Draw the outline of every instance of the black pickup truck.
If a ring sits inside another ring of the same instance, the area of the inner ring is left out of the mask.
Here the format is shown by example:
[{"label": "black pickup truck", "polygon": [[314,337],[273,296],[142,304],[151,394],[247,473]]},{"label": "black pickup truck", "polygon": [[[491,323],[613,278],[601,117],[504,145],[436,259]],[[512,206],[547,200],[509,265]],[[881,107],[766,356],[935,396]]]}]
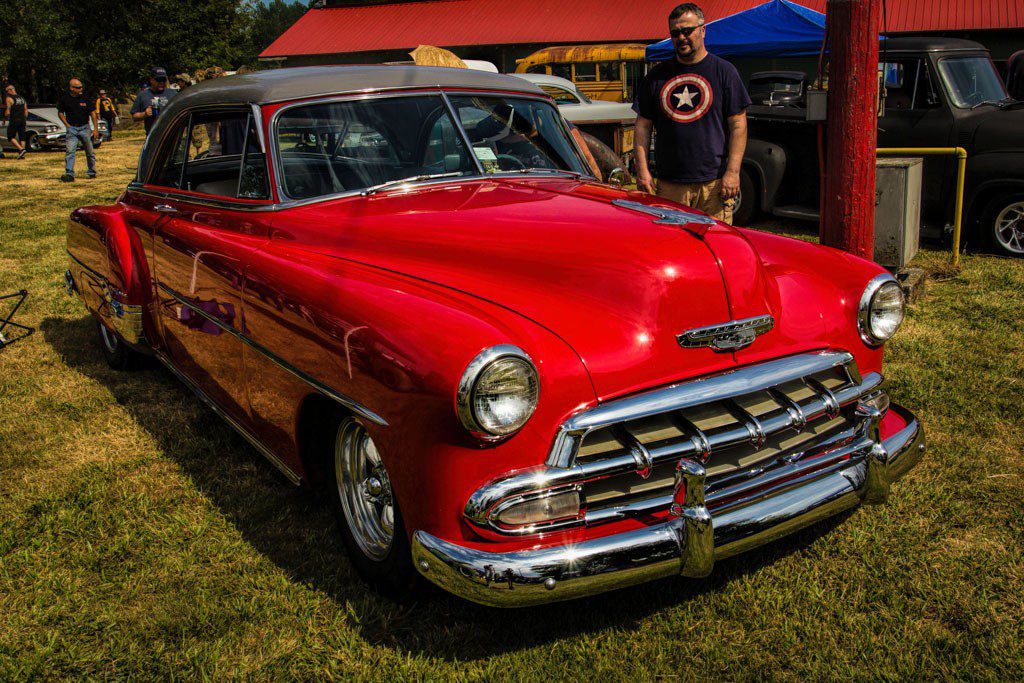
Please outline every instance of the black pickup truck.
[{"label": "black pickup truck", "polygon": [[[880,52],[886,80],[885,111],[878,123],[878,147],[964,147],[968,154],[964,214],[964,239],[972,245],[984,246],[1011,256],[1024,256],[1024,103],[1010,99],[987,50],[978,43],[961,39],[908,37],[885,39]],[[791,72],[777,73],[779,94],[757,98],[748,113],[749,139],[741,177],[742,200],[736,214],[736,223],[744,224],[760,211],[782,216],[817,220],[819,201],[816,123],[806,120],[805,86]],[[953,222],[957,159],[953,157],[924,157],[922,188],[922,235],[941,238]]]}]

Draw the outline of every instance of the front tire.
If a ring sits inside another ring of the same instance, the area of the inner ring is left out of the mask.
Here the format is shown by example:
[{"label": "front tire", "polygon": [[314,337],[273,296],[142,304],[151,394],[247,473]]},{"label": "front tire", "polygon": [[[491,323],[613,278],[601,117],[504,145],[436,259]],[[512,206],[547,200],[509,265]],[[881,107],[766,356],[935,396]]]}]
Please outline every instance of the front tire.
[{"label": "front tire", "polygon": [[34,153],[42,151],[42,145],[39,140],[38,134],[34,133],[30,133],[27,138],[26,143],[26,147],[29,151]]},{"label": "front tire", "polygon": [[405,600],[412,596],[417,585],[418,576],[414,570],[408,537],[397,499],[392,491],[390,478],[374,442],[361,422],[354,417],[346,416],[337,421],[330,450],[330,497],[346,550],[357,572],[380,592],[394,599]]},{"label": "front tire", "polygon": [[1024,256],[1024,193],[1019,192],[998,197],[990,203],[982,222],[982,229],[986,231],[989,245],[1000,254],[1019,258]]},{"label": "front tire", "polygon": [[127,345],[118,333],[97,320],[97,329],[101,350],[108,365],[113,369],[120,371],[132,371],[141,365],[144,356]]}]

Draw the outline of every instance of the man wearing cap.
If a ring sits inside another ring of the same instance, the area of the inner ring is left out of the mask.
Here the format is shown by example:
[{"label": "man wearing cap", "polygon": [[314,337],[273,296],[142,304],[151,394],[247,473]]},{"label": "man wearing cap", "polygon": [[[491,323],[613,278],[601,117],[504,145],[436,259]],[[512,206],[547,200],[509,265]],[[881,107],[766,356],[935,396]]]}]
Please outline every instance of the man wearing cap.
[{"label": "man wearing cap", "polygon": [[133,103],[131,110],[133,120],[145,122],[145,128],[147,135],[150,131],[160,112],[177,93],[167,88],[167,71],[162,67],[153,67],[150,71],[149,88],[140,91]]},{"label": "man wearing cap", "polygon": [[108,134],[108,138],[112,140],[115,121],[117,116],[116,107],[113,102],[104,89],[100,89],[98,97],[96,101],[96,111],[99,117],[103,119],[107,124]]},{"label": "man wearing cap", "polygon": [[85,149],[87,161],[87,178],[96,178],[95,155],[92,141],[99,138],[99,128],[97,114],[91,101],[83,93],[83,84],[79,78],[71,78],[69,82],[69,90],[63,94],[58,103],[58,114],[62,123],[66,126],[65,143],[66,149],[65,172],[60,181],[70,182],[75,180],[74,169],[78,146],[81,144]]}]

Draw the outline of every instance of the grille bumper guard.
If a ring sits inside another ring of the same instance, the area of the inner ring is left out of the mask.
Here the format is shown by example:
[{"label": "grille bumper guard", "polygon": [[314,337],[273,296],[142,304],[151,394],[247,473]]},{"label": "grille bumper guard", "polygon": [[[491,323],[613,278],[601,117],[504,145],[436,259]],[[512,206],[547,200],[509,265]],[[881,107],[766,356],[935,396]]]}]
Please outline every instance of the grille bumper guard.
[{"label": "grille bumper guard", "polygon": [[815,457],[803,459],[794,476],[779,484],[766,478],[760,490],[756,479],[746,484],[747,496],[711,513],[705,503],[705,470],[700,463],[683,457],[678,463],[673,498],[666,521],[640,529],[566,545],[504,553],[489,552],[448,542],[421,530],[414,534],[412,548],[415,566],[428,579],[448,591],[470,601],[497,607],[519,607],[579,598],[668,576],[707,577],[715,562],[759,546],[860,504],[885,503],[891,485],[920,461],[925,448],[924,429],[912,413],[894,404],[888,409],[904,418],[907,425],[884,441],[879,434],[883,415],[867,404],[857,408],[863,427],[846,445]]}]

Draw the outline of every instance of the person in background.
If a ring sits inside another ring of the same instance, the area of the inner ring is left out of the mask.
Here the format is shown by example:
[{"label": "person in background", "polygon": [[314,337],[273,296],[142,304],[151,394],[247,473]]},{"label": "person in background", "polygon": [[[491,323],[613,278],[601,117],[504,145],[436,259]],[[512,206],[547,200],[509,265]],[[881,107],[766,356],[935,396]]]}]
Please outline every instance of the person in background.
[{"label": "person in background", "polygon": [[179,91],[193,84],[190,76],[186,73],[181,73],[174,77],[172,85],[168,87],[178,91]]},{"label": "person in background", "polygon": [[113,132],[117,114],[116,106],[111,98],[109,97],[104,89],[100,89],[98,97],[96,101],[96,114],[105,121],[107,125],[109,139],[113,140]]},{"label": "person in background", "polygon": [[1007,72],[1006,85],[1009,96],[1019,101],[1024,101],[1024,49],[1010,56],[1007,65]]},{"label": "person in background", "polygon": [[[69,82],[69,90],[63,95],[58,103],[58,115],[66,127],[65,143],[66,147],[65,172],[60,179],[63,183],[75,181],[74,169],[77,150],[80,143],[85,148],[88,167],[87,178],[96,178],[95,155],[92,140],[99,138],[99,126],[95,106],[83,93],[83,85],[79,78],[71,78]],[[92,126],[90,131],[90,118]]]},{"label": "person in background", "polygon": [[177,93],[167,88],[168,80],[166,70],[162,67],[154,67],[150,69],[149,87],[140,91],[136,97],[131,108],[133,120],[144,121],[146,134],[148,135],[160,112]]},{"label": "person in background", "polygon": [[26,153],[26,129],[28,113],[27,103],[17,92],[14,84],[8,84],[5,90],[4,103],[8,125],[7,130],[7,137],[17,150],[16,158],[20,160],[24,158]]},{"label": "person in background", "polygon": [[[636,134],[637,188],[695,208],[731,224],[733,199],[738,196],[740,188],[740,170],[747,139],[746,108],[752,103],[735,66],[709,53],[705,47],[704,13],[698,5],[687,3],[678,6],[669,14],[668,24],[675,51],[674,58],[653,67],[640,84],[633,107],[637,113]],[[652,129],[657,135],[656,155],[658,179],[656,188],[649,167],[649,152]]]}]

